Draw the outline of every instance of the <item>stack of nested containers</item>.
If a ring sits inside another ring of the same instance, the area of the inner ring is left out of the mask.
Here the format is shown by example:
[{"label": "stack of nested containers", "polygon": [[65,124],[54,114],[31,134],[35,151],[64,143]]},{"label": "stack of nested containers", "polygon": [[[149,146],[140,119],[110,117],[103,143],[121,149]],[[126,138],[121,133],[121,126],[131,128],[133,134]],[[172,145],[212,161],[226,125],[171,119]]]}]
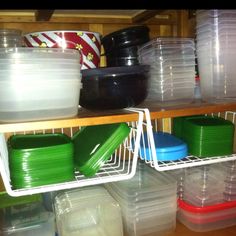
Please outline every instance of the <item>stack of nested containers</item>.
[{"label": "stack of nested containers", "polygon": [[191,100],[194,98],[195,76],[195,47],[194,40],[190,38],[166,38],[156,38],[143,45],[138,51],[140,63],[143,64],[150,65],[149,81],[148,92],[147,100],[166,101],[180,99],[184,99]]},{"label": "stack of nested containers", "polygon": [[123,228],[120,208],[118,203],[114,200],[104,187],[100,186],[93,186],[77,189],[71,190],[60,193],[55,197],[54,202],[54,210],[56,218],[57,229],[60,236],[96,236],[100,235],[105,236],[123,236]]},{"label": "stack of nested containers", "polygon": [[177,198],[176,194],[177,190],[177,182],[163,173],[159,173],[144,164],[137,167],[136,175],[130,180],[106,184],[106,187],[111,194],[117,201],[120,205],[122,213],[124,228],[128,236],[137,236],[155,234],[161,235],[174,230],[176,225],[176,218]]},{"label": "stack of nested containers", "polygon": [[187,227],[193,231],[202,232],[224,228],[232,226],[236,224],[235,218],[236,216],[236,203],[233,192],[231,196],[230,195],[233,185],[230,185],[234,182],[235,172],[235,163],[229,163],[227,165],[223,164],[215,164],[199,167],[190,168],[185,172],[184,179],[184,186],[182,194],[182,199],[179,199],[179,206],[177,214],[177,219]]},{"label": "stack of nested containers", "polygon": [[197,52],[199,72],[201,81],[200,82],[202,98],[206,100],[225,99],[235,99],[236,95],[235,91],[236,87],[236,83],[235,79],[236,73],[234,67],[235,67],[236,53],[235,41],[236,31],[236,12],[233,10],[212,10],[198,10],[196,14],[197,25],[196,26]]},{"label": "stack of nested containers", "polygon": [[106,62],[108,67],[117,66],[130,66],[139,65],[138,52],[138,48],[143,44],[149,41],[149,28],[146,26],[142,25],[140,26],[136,26],[130,27],[113,32],[107,35],[102,38],[102,45],[103,45],[106,57]]},{"label": "stack of nested containers", "polygon": [[78,112],[79,97],[81,85],[80,60],[80,55],[78,51],[71,49],[57,49],[15,47],[13,48],[0,48],[0,121],[5,122],[13,122],[29,120],[33,120],[54,119],[75,116]]}]

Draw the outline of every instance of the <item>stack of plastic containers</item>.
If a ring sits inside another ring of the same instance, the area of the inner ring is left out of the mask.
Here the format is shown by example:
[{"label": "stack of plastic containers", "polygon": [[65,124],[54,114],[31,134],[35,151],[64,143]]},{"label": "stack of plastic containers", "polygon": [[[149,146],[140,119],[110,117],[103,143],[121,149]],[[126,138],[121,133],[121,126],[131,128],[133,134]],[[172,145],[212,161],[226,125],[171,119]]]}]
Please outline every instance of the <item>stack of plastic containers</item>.
[{"label": "stack of plastic containers", "polygon": [[119,202],[122,212],[124,228],[127,235],[132,236],[137,236],[153,234],[158,235],[164,234],[175,229],[176,222],[177,194],[176,196],[177,186],[176,181],[163,173],[159,173],[144,164],[138,165],[136,175],[130,180],[111,183],[105,185],[108,190],[115,199]]},{"label": "stack of plastic containers", "polygon": [[235,91],[236,87],[236,83],[235,79],[236,73],[234,67],[235,67],[236,53],[235,41],[236,29],[236,12],[233,10],[215,10],[198,10],[196,14],[197,25],[196,26],[197,52],[199,72],[201,80],[200,82],[202,97],[204,100],[227,99],[235,99],[236,95]]},{"label": "stack of plastic containers", "polygon": [[0,121],[4,122],[47,119],[54,119],[75,116],[78,112],[79,97],[81,85],[80,60],[80,54],[78,51],[71,49],[60,49],[54,48],[50,49],[44,48],[29,48],[18,47],[14,48],[0,48]]},{"label": "stack of plastic containers", "polygon": [[166,38],[156,38],[150,41],[139,48],[139,59],[141,64],[146,64],[151,66],[149,75],[149,79],[148,100],[164,101],[177,100],[175,99],[191,100],[194,98],[195,76],[195,44],[193,39],[189,38]]},{"label": "stack of plastic containers", "polygon": [[[233,180],[234,176],[233,171],[235,164],[234,162],[225,164],[220,163],[199,167],[188,168],[185,173],[184,178],[183,198],[179,200],[179,205],[177,215],[177,219],[187,227],[193,231],[202,232],[225,228],[236,224],[235,218],[236,214],[236,202],[234,199],[230,200],[229,187],[229,179]],[[226,192],[228,189],[227,198],[226,200]]]},{"label": "stack of plastic containers", "polygon": [[26,204],[18,206],[14,206],[7,208],[3,209],[3,226],[0,232],[0,234],[2,230],[3,236],[13,235],[11,236],[33,236],[31,235],[38,236],[55,236],[55,215],[51,212],[47,212],[44,208],[41,203],[29,203],[31,204]]},{"label": "stack of plastic containers", "polygon": [[111,196],[103,186],[93,186],[91,187],[87,187],[64,192],[59,194],[55,197],[54,204],[58,234],[61,236],[78,236],[76,235],[85,236],[123,236],[123,228],[120,208],[118,204]]},{"label": "stack of plastic containers", "polygon": [[234,161],[226,163],[227,173],[225,180],[225,182],[224,197],[225,201],[235,201],[236,199],[236,161]]},{"label": "stack of plastic containers", "polygon": [[0,47],[3,48],[16,47],[20,47],[24,44],[23,43],[22,31],[17,29],[0,29]]}]

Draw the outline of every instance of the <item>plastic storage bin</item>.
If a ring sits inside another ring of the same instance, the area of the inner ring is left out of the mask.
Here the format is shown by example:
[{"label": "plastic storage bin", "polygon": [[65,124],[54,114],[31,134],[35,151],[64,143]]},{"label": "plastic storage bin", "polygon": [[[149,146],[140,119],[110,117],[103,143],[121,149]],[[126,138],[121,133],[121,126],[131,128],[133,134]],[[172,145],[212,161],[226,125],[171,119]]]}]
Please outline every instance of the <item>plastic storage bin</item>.
[{"label": "plastic storage bin", "polygon": [[[158,131],[160,132],[155,132],[153,133],[155,146],[156,148],[156,153],[158,161],[171,161],[181,159],[187,156],[188,152],[188,149],[186,143],[185,143],[180,139],[168,133],[162,132]],[[141,139],[140,146],[140,153],[141,159],[149,160],[151,159],[150,154],[151,156],[150,151],[147,144],[148,144],[148,140],[147,133],[144,133],[143,138],[144,140]]]},{"label": "plastic storage bin", "polygon": [[125,123],[118,123],[116,124],[111,124],[91,126],[84,127],[73,136],[73,140],[75,151],[75,166],[80,172],[86,176],[93,176],[110,157],[114,152],[115,150],[123,141],[129,134],[130,130],[129,126]]},{"label": "plastic storage bin", "polygon": [[3,214],[3,229],[2,227],[3,236],[9,236],[7,235],[16,236],[33,236],[31,235],[38,236],[55,236],[55,218],[53,212],[48,212],[44,210],[40,203],[27,204],[15,207],[5,208]]}]

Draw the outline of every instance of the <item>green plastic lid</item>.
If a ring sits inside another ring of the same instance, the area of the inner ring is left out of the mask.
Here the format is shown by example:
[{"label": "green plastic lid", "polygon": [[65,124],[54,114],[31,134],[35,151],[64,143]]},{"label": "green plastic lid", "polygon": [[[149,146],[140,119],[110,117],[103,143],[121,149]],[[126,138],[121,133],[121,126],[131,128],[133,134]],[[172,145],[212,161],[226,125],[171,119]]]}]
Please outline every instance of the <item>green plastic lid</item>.
[{"label": "green plastic lid", "polygon": [[125,123],[117,123],[115,124],[110,124],[91,126],[84,127],[74,135],[72,139],[74,144],[75,154],[75,165],[76,169],[86,176],[92,176],[96,174],[99,170],[115,151],[117,148],[124,140],[129,134],[130,130],[129,126]]}]

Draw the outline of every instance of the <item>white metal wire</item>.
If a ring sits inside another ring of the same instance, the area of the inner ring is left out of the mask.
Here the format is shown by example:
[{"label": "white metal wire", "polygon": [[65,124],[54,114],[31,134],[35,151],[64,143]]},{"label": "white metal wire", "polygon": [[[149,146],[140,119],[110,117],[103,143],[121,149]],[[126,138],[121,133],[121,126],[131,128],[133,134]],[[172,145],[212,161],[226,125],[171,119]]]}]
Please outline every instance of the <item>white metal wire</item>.
[{"label": "white metal wire", "polygon": [[[224,156],[206,157],[202,158],[195,156],[187,156],[186,158],[174,161],[168,161],[164,162],[162,161],[158,161],[158,157],[156,154],[156,150],[153,135],[153,131],[160,130],[160,127],[157,127],[158,125],[157,119],[151,121],[151,118],[149,110],[144,108],[145,109],[136,109],[141,110],[145,113],[145,118],[143,124],[142,132],[141,137],[141,142],[143,142],[143,146],[147,147],[147,152],[142,153],[145,156],[141,156],[141,152],[139,152],[139,157],[147,164],[159,171],[164,171],[177,169],[204,165],[216,163],[229,161],[236,160],[236,154],[228,155]],[[236,112],[231,111],[227,111],[221,113],[219,112],[215,114],[211,114],[212,116],[215,115],[223,117],[228,120],[232,121],[235,125]],[[147,143],[144,144],[144,132],[148,133],[147,134]],[[147,156],[149,157],[147,160]],[[171,128],[171,123],[170,126]]]},{"label": "white metal wire", "polygon": [[[14,196],[21,196],[54,191],[79,187],[98,184],[124,180],[132,178],[135,175],[140,141],[141,134],[144,115],[142,111],[137,111],[130,109],[126,109],[132,112],[138,113],[139,115],[138,121],[131,122],[127,122],[131,130],[130,134],[120,146],[116,150],[110,158],[103,167],[99,170],[95,176],[88,178],[81,174],[77,170],[75,173],[75,180],[73,181],[30,188],[20,189],[16,190],[12,188],[10,180],[10,174],[8,162],[7,144],[4,134],[0,134],[0,170],[4,185],[6,190],[9,195]],[[82,127],[74,127],[72,128],[63,128],[55,130],[54,129],[48,130],[41,130],[33,131],[30,133],[51,133],[58,132],[65,133],[72,137],[75,131]],[[23,132],[25,134],[27,133]]]}]

